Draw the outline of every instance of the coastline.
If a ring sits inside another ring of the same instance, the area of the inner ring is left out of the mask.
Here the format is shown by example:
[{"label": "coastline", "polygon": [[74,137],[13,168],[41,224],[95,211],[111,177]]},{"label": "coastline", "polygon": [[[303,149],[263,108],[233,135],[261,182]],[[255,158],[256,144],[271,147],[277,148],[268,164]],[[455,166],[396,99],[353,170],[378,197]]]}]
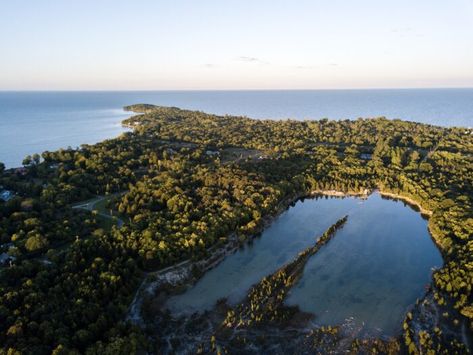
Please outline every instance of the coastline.
[{"label": "coastline", "polygon": [[[156,319],[166,307],[166,299],[177,293],[184,292],[195,283],[202,283],[201,279],[205,274],[207,277],[207,271],[219,265],[223,260],[226,265],[228,260],[224,260],[226,256],[235,253],[237,254],[229,259],[238,258],[249,249],[248,245],[256,240],[255,244],[258,244],[258,239],[264,238],[268,244],[277,246],[271,238],[271,232],[268,233],[267,228],[279,223],[289,214],[298,214],[298,208],[304,204],[304,201],[311,203],[318,201],[317,203],[340,204],[364,205],[363,200],[368,199],[372,194],[376,195],[368,200],[384,203],[409,212],[420,212],[422,218],[418,215],[415,216],[418,222],[422,222],[423,235],[425,231],[424,227],[427,222],[427,228],[430,233],[431,238],[436,245],[443,257],[442,269],[438,271],[437,266],[425,271],[430,275],[431,278],[423,280],[424,288],[433,290],[435,296],[433,300],[428,298],[428,296],[419,296],[424,302],[437,302],[437,306],[447,303],[446,307],[439,307],[452,315],[450,307],[453,313],[453,307],[449,300],[457,300],[459,292],[456,292],[457,285],[454,280],[452,288],[448,283],[451,279],[452,274],[460,273],[461,277],[468,274],[461,274],[464,263],[462,258],[457,264],[457,260],[451,256],[468,256],[467,251],[469,250],[464,250],[464,244],[457,243],[459,246],[458,250],[452,248],[456,246],[454,237],[458,235],[459,239],[464,239],[468,238],[469,228],[468,220],[460,217],[456,218],[457,211],[457,207],[468,216],[469,210],[462,204],[466,201],[462,200],[463,196],[459,195],[458,200],[454,199],[454,209],[450,209],[451,202],[447,200],[448,203],[444,204],[445,198],[451,196],[446,194],[442,195],[438,194],[437,191],[431,191],[428,185],[420,183],[416,185],[417,179],[412,179],[412,183],[404,183],[403,175],[395,169],[388,174],[379,173],[375,170],[372,175],[367,174],[363,175],[357,175],[353,181],[348,178],[336,176],[332,178],[332,174],[323,170],[318,174],[312,175],[309,169],[306,169],[307,175],[292,174],[299,171],[295,166],[305,168],[307,160],[296,157],[290,160],[288,164],[291,174],[287,174],[281,181],[288,184],[279,189],[279,185],[271,192],[272,194],[270,201],[265,207],[260,209],[256,208],[260,213],[247,214],[245,218],[235,219],[239,223],[231,224],[224,223],[227,227],[221,230],[223,232],[217,240],[212,239],[213,243],[208,246],[199,250],[199,253],[195,253],[192,249],[180,252],[175,260],[181,260],[181,262],[175,263],[166,258],[167,264],[162,263],[163,258],[155,259],[155,266],[161,266],[171,265],[162,269],[152,268],[146,263],[136,265],[136,276],[134,276],[131,283],[119,304],[122,311],[118,316],[121,319],[127,317],[136,323],[140,323],[146,327],[150,325],[152,320]],[[50,184],[62,191],[62,185],[56,185],[53,178],[58,176],[63,179],[63,172],[69,172],[68,157],[64,158],[60,156],[56,159],[51,159],[51,162],[44,162],[37,171],[28,167],[14,170],[26,169],[25,179],[21,179],[20,172],[16,171],[10,176],[5,174],[5,185],[10,189],[10,185],[17,188],[18,193],[23,200],[30,196],[30,192],[23,187],[23,180],[28,184],[31,180],[33,185],[38,187],[38,192],[41,191],[40,184],[42,184],[43,190]],[[120,144],[125,143],[129,140],[133,142],[136,136],[144,132],[145,139],[149,138],[144,126],[137,126],[138,133],[128,134],[124,134],[119,137],[105,141],[104,145],[99,145],[97,149],[107,148],[109,144]],[[131,166],[131,174],[137,172],[136,176],[138,182],[142,178],[147,179],[149,174],[153,179],[153,173],[148,174],[148,169],[139,164]],[[278,156],[275,162],[270,164],[257,167],[256,169],[264,169],[265,174],[268,167],[269,174],[273,174],[273,168],[275,165],[274,171],[279,172],[279,165],[283,165],[285,159]],[[422,335],[420,329],[426,329],[424,325],[417,327],[414,321],[409,327],[404,327],[406,337],[413,336],[409,334]],[[467,318],[460,318],[464,316],[470,318],[469,308],[469,306],[459,310],[463,313],[456,312],[455,317],[466,321]],[[187,147],[193,148],[198,145],[195,144],[176,141],[169,144],[170,146]],[[338,213],[333,210],[329,210],[321,215],[320,219],[330,217]],[[287,234],[289,236],[298,229],[297,223],[293,223],[289,227]],[[464,185],[460,184],[463,180],[461,174],[458,178],[458,187],[457,191],[462,191]],[[405,251],[415,250],[415,246],[408,242],[404,247]],[[312,190],[306,187],[311,185],[320,186],[326,186],[328,189],[316,189]],[[89,147],[77,148],[78,154],[87,153]],[[384,222],[384,215],[376,219],[375,223],[371,223],[371,227],[377,225],[379,221]],[[82,185],[78,184],[78,190],[83,196],[83,190],[89,194],[90,190],[82,189]],[[442,320],[439,321],[437,317],[436,323],[430,323],[429,326],[437,324],[443,324],[449,320]],[[375,237],[381,237],[384,233],[384,229],[375,232]],[[120,174],[121,172],[117,170],[117,180],[122,181],[121,175],[125,176],[128,174]],[[437,334],[435,328],[430,328],[427,334]],[[422,343],[424,339],[421,337],[414,340],[416,344]],[[217,190],[227,190],[227,186],[216,186]],[[425,313],[418,316],[421,318],[431,313],[429,308]],[[390,223],[393,225],[403,226],[404,221],[402,219],[399,223]],[[293,184],[289,178],[291,176],[299,178]],[[353,188],[360,186],[370,186],[370,189],[363,189]],[[250,168],[238,166],[242,170],[251,172]],[[219,214],[223,213],[219,208],[211,212]],[[159,139],[155,142],[151,144],[160,145],[163,141]],[[255,210],[255,208],[243,209],[242,216],[244,212]],[[412,307],[417,310],[420,306],[411,304],[407,307]],[[141,162],[143,162],[141,151],[137,154]],[[340,186],[342,191],[334,189],[329,189],[335,186]],[[70,200],[75,200],[75,196],[80,196],[77,194],[71,195]],[[255,237],[265,230],[262,238]],[[65,165],[62,163],[53,163],[56,161],[66,161]],[[150,193],[153,193],[154,186],[150,186]],[[221,267],[225,268],[225,264],[220,266],[216,271],[219,272]],[[375,211],[366,209],[370,215]],[[269,258],[263,254],[262,261]],[[58,213],[58,222],[63,217]],[[196,140],[200,144],[204,144],[205,141]],[[82,221],[78,217],[78,225],[80,226]],[[52,245],[52,249],[57,249],[58,245]],[[41,262],[47,262],[46,258],[41,258]],[[228,274],[223,270],[224,278],[226,278]],[[462,303],[457,303],[456,307],[462,307]],[[89,159],[92,161],[103,161],[99,159]],[[443,191],[444,186],[440,186],[438,190]],[[225,222],[228,220],[225,216],[221,216]],[[200,237],[207,237],[205,231]],[[348,253],[352,255],[354,251],[349,249]],[[212,290],[214,283],[207,287]],[[325,159],[321,159],[322,164],[326,164]],[[76,174],[76,170],[73,170],[70,175]],[[253,223],[248,223],[245,229],[245,224],[248,220]],[[470,323],[463,323],[461,327],[466,326]],[[380,225],[383,229],[390,226]],[[102,174],[97,174],[97,178],[101,178]],[[387,266],[387,272],[393,267]],[[459,166],[464,167],[463,160]],[[45,224],[50,222],[46,219],[44,219]],[[259,184],[255,189],[259,192]],[[148,223],[152,223],[152,215]],[[395,237],[404,235],[397,233]],[[182,261],[186,256],[190,259]],[[130,312],[123,314],[128,308]],[[451,333],[453,334],[459,329],[455,329]],[[23,202],[20,199],[13,202]],[[260,265],[255,265],[257,271]],[[199,256],[191,259],[192,255]],[[458,225],[461,229],[457,233]],[[171,126],[174,124],[171,117]],[[385,252],[390,249],[383,248]],[[156,137],[161,137],[157,132]],[[268,180],[268,183],[273,182],[273,180]],[[441,265],[439,260],[436,265]],[[58,319],[62,316],[59,312]],[[466,206],[470,205],[467,200]],[[129,267],[128,263],[123,266]],[[382,176],[386,176],[384,181]],[[452,186],[456,186],[452,181]],[[398,245],[398,241],[393,242]],[[412,319],[412,315],[407,317]],[[53,170],[58,169],[57,173]],[[7,209],[11,206],[6,205]],[[241,267],[238,271],[242,272]],[[358,236],[363,237],[361,233]],[[140,140],[138,143],[143,144]],[[410,177],[407,182],[411,181]],[[16,221],[12,218],[13,223]],[[132,231],[133,233],[133,226],[131,226]],[[355,265],[352,261],[350,264]],[[468,284],[467,278],[465,283]],[[466,345],[468,342],[463,341]],[[211,160],[208,164],[212,164]],[[43,181],[39,180],[43,177]],[[63,208],[60,204],[59,208]],[[288,238],[285,234],[284,238]],[[283,217],[278,217],[282,214]],[[66,153],[69,155],[70,151]],[[292,191],[288,193],[285,191]]]},{"label": "coastline", "polygon": [[[79,116],[76,111],[63,113],[81,118],[85,117],[85,124],[76,123],[79,121],[65,121],[66,123],[56,121],[47,123],[38,122],[36,131],[38,135],[33,138],[30,133],[25,133],[13,140],[6,135],[5,150],[0,158],[0,162],[5,163],[5,172],[15,173],[16,170],[23,169],[22,161],[27,155],[40,154],[46,151],[57,151],[61,149],[66,150],[70,147],[74,149],[80,148],[83,145],[92,145],[99,144],[107,140],[119,138],[122,133],[130,132],[134,129],[122,123],[136,114],[135,113],[126,111],[121,108],[114,108],[105,110],[97,109],[84,113]],[[48,131],[55,131],[51,129],[58,123],[62,123],[65,129],[60,136],[51,135]],[[110,110],[110,114],[104,117],[101,112]],[[26,124],[20,120],[19,125]],[[22,148],[27,146],[27,150]],[[26,140],[27,145],[23,144]],[[10,128],[7,125],[5,129]],[[24,132],[30,132],[25,129]]]}]

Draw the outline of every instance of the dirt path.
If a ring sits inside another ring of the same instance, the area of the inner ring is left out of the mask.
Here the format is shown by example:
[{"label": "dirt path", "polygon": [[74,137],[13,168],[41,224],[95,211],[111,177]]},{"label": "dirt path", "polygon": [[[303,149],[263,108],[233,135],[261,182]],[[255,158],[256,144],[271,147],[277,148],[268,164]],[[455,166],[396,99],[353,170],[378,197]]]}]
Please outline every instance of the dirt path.
[{"label": "dirt path", "polygon": [[89,211],[93,211],[96,210],[98,215],[104,218],[105,218],[109,219],[113,221],[116,220],[116,223],[119,228],[123,227],[124,222],[123,220],[115,216],[101,212],[96,209],[96,205],[101,202],[106,200],[112,197],[117,196],[124,193],[119,193],[115,194],[106,196],[99,196],[95,198],[74,204],[72,207],[74,209],[81,209]]},{"label": "dirt path", "polygon": [[428,159],[437,151],[440,144],[445,137],[447,135],[444,133],[440,138],[433,148],[421,159],[418,165],[420,170],[420,165]]},{"label": "dirt path", "polygon": [[100,196],[89,200],[85,201],[72,205],[72,208],[75,209],[82,209],[90,211],[94,210],[94,206],[98,203],[106,199],[108,197],[104,196]]}]

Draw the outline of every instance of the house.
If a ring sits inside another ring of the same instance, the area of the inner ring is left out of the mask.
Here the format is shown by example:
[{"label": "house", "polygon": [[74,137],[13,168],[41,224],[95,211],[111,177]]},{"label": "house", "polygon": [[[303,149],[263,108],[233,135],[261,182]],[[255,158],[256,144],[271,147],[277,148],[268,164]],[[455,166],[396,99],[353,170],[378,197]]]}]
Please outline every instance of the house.
[{"label": "house", "polygon": [[14,256],[10,256],[9,254],[5,253],[1,253],[0,256],[0,266],[3,266],[9,264],[11,265],[16,259]]},{"label": "house", "polygon": [[12,191],[6,190],[1,190],[0,193],[0,200],[2,200],[6,202],[13,198],[14,194]]}]

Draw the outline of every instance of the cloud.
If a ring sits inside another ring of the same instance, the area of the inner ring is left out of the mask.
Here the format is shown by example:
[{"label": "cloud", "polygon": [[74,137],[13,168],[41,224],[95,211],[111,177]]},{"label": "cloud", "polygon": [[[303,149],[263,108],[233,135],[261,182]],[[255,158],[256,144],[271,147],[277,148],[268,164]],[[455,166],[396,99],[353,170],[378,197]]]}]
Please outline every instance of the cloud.
[{"label": "cloud", "polygon": [[211,63],[207,63],[203,65],[205,68],[209,68],[210,69],[218,67],[216,64]]},{"label": "cloud", "polygon": [[238,59],[236,60],[241,61],[249,63],[263,64],[267,65],[270,63],[255,57],[244,56],[240,56],[236,58]]},{"label": "cloud", "polygon": [[241,56],[237,58],[241,61],[254,62],[258,62],[259,60],[258,58],[245,56]]}]

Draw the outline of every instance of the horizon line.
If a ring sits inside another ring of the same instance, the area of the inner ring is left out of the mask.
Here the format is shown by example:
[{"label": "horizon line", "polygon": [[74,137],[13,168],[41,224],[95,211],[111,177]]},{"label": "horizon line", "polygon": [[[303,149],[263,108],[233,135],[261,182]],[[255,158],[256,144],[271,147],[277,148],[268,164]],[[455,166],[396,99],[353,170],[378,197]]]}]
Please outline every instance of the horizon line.
[{"label": "horizon line", "polygon": [[22,92],[45,92],[43,93],[52,92],[50,93],[57,92],[227,92],[231,91],[236,92],[247,92],[270,91],[358,91],[381,90],[450,90],[448,89],[454,90],[473,89],[473,86],[447,86],[443,87],[381,87],[359,88],[313,88],[305,89],[285,88],[267,89],[263,88],[233,89],[166,89],[0,89],[0,93],[15,92],[21,93]]}]

